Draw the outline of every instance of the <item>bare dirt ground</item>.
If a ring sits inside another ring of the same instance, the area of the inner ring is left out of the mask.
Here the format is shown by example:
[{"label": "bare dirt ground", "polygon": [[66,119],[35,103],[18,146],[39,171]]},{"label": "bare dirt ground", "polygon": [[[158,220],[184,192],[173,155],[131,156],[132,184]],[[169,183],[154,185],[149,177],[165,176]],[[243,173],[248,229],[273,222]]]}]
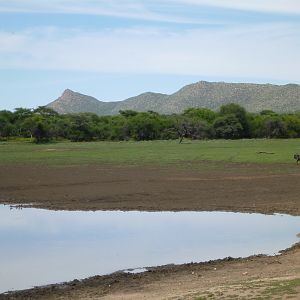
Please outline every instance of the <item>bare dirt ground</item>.
[{"label": "bare dirt ground", "polygon": [[185,164],[183,168],[173,167],[127,166],[104,165],[53,167],[37,165],[2,165],[0,169],[0,203],[31,204],[35,207],[39,207],[51,209],[79,210],[118,210],[221,210],[272,213],[277,212],[295,214],[300,214],[300,168],[295,165],[269,165],[226,163],[203,162],[198,164]]},{"label": "bare dirt ground", "polygon": [[[224,164],[204,162],[197,164],[185,164],[183,168],[173,167],[100,165],[86,166],[53,167],[38,165],[5,165],[0,167],[0,195],[2,203],[29,204],[35,207],[54,209],[85,210],[111,209],[134,210],[221,210],[271,213],[277,212],[300,215],[300,168],[293,165],[270,165],[223,163]],[[204,263],[154,268],[147,272],[135,275],[119,273],[106,276],[98,276],[81,281],[1,295],[0,299],[181,299],[300,299],[300,246],[295,246],[277,257],[256,256],[242,259],[228,259]]]}]

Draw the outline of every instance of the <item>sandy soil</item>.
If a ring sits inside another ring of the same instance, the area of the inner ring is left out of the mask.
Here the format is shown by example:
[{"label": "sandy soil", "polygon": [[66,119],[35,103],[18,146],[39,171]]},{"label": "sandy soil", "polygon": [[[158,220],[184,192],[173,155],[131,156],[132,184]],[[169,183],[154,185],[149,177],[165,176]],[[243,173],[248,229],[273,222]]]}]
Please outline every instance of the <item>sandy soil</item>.
[{"label": "sandy soil", "polygon": [[[183,169],[172,167],[154,167],[99,165],[89,166],[70,166],[61,168],[37,165],[7,165],[0,168],[0,195],[2,203],[32,204],[32,206],[54,209],[87,210],[107,209],[140,210],[222,210],[273,213],[280,212],[300,215],[300,170],[298,166],[289,165],[221,164],[204,162],[197,165],[185,165]],[[142,274],[133,275],[120,273],[57,285],[4,295],[0,295],[0,299],[180,299],[258,299],[288,299],[293,298],[300,299],[300,246],[295,246],[277,257],[256,256],[243,259],[229,259],[197,264],[158,267]]]}]

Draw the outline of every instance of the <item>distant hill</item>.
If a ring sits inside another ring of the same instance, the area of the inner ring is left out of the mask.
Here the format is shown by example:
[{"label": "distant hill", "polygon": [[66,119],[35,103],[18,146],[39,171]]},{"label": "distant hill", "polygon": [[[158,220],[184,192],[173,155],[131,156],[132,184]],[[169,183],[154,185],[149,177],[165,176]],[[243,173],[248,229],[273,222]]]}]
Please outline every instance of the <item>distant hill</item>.
[{"label": "distant hill", "polygon": [[281,85],[261,84],[237,83],[213,82],[200,81],[196,83],[188,85],[171,95],[148,92],[122,101],[114,102],[106,102],[100,101],[95,98],[72,91],[68,89],[56,100],[46,105],[63,114],[67,113],[92,112],[101,115],[112,115],[116,114],[121,110],[125,110],[146,111],[150,110],[166,114],[179,113],[190,107],[203,107],[215,110],[219,109],[221,105],[228,103],[237,103],[243,106],[247,110],[251,112],[257,112],[268,109],[278,112],[289,112],[300,111],[300,85],[294,84]]},{"label": "distant hill", "polygon": [[113,102],[102,102],[93,97],[75,92],[67,88],[60,97],[56,100],[48,104],[47,106],[62,114],[70,113],[91,112],[99,114],[111,114],[110,110],[114,107]]}]

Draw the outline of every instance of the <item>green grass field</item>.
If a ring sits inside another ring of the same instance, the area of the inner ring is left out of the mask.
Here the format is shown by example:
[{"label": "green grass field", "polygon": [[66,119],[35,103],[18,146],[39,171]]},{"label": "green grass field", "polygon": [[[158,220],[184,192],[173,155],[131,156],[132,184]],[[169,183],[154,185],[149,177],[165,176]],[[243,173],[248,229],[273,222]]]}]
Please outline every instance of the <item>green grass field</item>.
[{"label": "green grass field", "polygon": [[[220,161],[241,162],[264,163],[280,163],[295,164],[293,157],[293,153],[300,153],[300,139],[278,140],[270,140],[264,139],[256,140],[221,140],[199,141],[186,141],[182,144],[178,144],[178,141],[158,141],[136,142],[90,142],[80,143],[62,142],[39,145],[24,141],[0,142],[0,164],[18,162],[54,164],[54,165],[77,164],[89,164],[105,162],[110,163],[151,164],[162,164],[179,163],[183,161]],[[257,153],[259,152],[268,152],[273,154]]]}]

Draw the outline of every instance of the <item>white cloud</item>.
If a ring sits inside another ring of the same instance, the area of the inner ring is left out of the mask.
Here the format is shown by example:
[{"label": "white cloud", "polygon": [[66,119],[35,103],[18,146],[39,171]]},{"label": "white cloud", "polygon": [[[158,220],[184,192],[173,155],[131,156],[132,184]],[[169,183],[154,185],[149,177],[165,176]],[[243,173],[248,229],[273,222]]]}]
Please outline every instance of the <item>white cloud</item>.
[{"label": "white cloud", "polygon": [[79,30],[63,30],[56,28],[47,28],[23,31],[13,34],[6,32],[0,32],[0,68],[5,69],[75,70],[111,73],[178,74],[200,75],[223,77],[271,78],[275,80],[284,80],[297,81],[300,76],[300,62],[298,58],[300,50],[300,28],[290,24],[273,24],[254,26],[242,26],[238,28],[194,30],[175,32],[167,31],[157,28],[141,28],[110,30],[99,32],[83,32]]},{"label": "white cloud", "polygon": [[142,0],[75,0],[53,0],[49,1],[33,0],[0,0],[0,12],[15,12],[52,13],[80,14],[91,15],[101,15],[158,21],[185,23],[197,23],[197,18],[191,18],[188,12],[185,16],[180,13],[180,7],[186,11],[193,13],[193,6],[203,6],[225,8],[238,10],[242,10],[286,14],[300,14],[300,0],[154,0],[150,1]]},{"label": "white cloud", "polygon": [[204,5],[208,6],[226,8],[240,10],[254,11],[263,12],[278,13],[283,14],[281,13],[296,14],[300,14],[300,0],[168,0],[171,2],[175,2],[188,5],[188,4],[197,5]]},{"label": "white cloud", "polygon": [[220,23],[218,22],[213,22],[207,19],[195,19],[176,13],[168,12],[160,10],[163,2],[158,0],[153,1],[152,0],[150,6],[148,1],[126,0],[87,0],[83,1],[75,0],[53,0],[49,1],[29,0],[10,0],[9,2],[5,0],[0,0],[0,12],[38,13],[74,14],[107,16],[118,17],[141,20],[148,21],[155,21],[177,23],[188,23],[203,24]]}]

